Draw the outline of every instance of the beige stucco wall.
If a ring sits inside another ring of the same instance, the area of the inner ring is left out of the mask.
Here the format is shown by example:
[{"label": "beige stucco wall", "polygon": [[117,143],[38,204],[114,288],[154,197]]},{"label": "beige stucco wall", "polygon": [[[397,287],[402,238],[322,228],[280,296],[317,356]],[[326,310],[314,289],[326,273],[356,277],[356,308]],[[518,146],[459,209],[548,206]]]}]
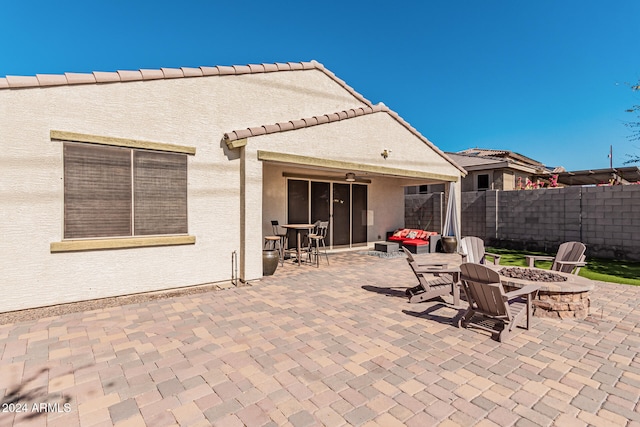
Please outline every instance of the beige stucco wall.
[{"label": "beige stucco wall", "polygon": [[[241,236],[240,158],[238,153],[228,151],[221,141],[223,133],[231,130],[352,108],[363,105],[322,72],[313,70],[249,75],[228,76],[9,90],[0,90],[0,164],[3,176],[0,185],[2,216],[0,223],[0,287],[3,297],[0,301],[0,312],[59,303],[227,280],[231,274],[231,252],[240,250]],[[195,245],[93,251],[68,253],[50,253],[50,243],[62,240],[63,222],[62,142],[50,140],[50,130],[56,130],[168,143],[196,147],[196,154],[188,159],[188,200],[189,234],[196,237]],[[254,236],[261,227],[250,215],[247,224],[254,224],[249,236]],[[257,259],[247,278],[260,277]],[[251,179],[262,176],[252,169],[247,177]],[[244,207],[250,213],[260,205]]]}]

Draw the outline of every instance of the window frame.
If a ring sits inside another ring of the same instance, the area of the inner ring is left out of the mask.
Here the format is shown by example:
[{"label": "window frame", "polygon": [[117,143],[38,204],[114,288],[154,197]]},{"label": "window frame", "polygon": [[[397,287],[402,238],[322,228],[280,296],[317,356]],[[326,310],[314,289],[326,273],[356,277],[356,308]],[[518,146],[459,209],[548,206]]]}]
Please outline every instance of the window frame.
[{"label": "window frame", "polygon": [[[195,236],[189,235],[188,206],[188,179],[189,175],[188,156],[195,155],[195,147],[130,139],[108,137],[97,135],[91,135],[51,130],[51,141],[62,142],[62,152],[66,143],[81,143],[114,147],[129,149],[132,162],[135,157],[135,151],[156,152],[163,154],[181,154],[186,155],[185,164],[185,209],[186,233],[171,234],[135,235],[134,224],[135,196],[132,188],[136,185],[133,181],[134,167],[133,162],[130,166],[132,176],[131,213],[131,234],[120,236],[90,237],[79,237],[65,238],[65,189],[62,189],[63,198],[62,205],[62,240],[58,242],[51,242],[50,247],[51,252],[60,252],[94,250],[174,245],[195,244]],[[61,159],[64,163],[64,153]]]},{"label": "window frame", "polygon": [[[476,174],[476,190],[481,191],[491,190],[491,177],[489,173],[485,173],[481,174],[479,173],[480,174]],[[487,186],[485,187],[480,187],[480,183],[479,181],[481,177],[486,177],[487,182]]]}]

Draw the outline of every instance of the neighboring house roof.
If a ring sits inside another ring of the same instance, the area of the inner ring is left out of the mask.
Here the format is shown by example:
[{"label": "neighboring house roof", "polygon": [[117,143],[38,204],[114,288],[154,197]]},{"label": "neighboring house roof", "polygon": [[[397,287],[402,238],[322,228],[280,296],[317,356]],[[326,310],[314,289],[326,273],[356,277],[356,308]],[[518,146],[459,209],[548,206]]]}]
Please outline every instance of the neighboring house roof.
[{"label": "neighboring house roof", "polygon": [[73,85],[116,83],[151,80],[251,74],[293,71],[320,70],[333,80],[366,106],[327,114],[272,124],[258,126],[240,130],[234,130],[224,134],[224,138],[227,143],[252,136],[292,130],[329,123],[372,113],[385,112],[393,118],[437,153],[466,175],[466,170],[459,165],[397,114],[381,103],[375,106],[368,100],[317,61],[305,62],[269,63],[191,68],[187,67],[179,68],[144,69],[133,71],[99,72],[87,73],[67,73],[59,75],[47,74],[36,74],[36,76],[7,76],[0,79],[0,90]]},{"label": "neighboring house roof", "polygon": [[456,153],[470,156],[495,158],[511,160],[519,163],[536,167],[546,167],[541,163],[528,157],[512,151],[506,150],[487,149],[479,148],[471,148]]},{"label": "neighboring house roof", "polygon": [[[547,170],[541,163],[533,161],[536,164],[528,163],[508,157],[480,156],[476,154],[466,154],[466,150],[461,152],[453,153],[448,152],[446,153],[451,159],[464,168],[469,171],[493,169],[503,169],[507,168],[521,171],[527,173],[540,173]],[[490,150],[494,152],[499,150]],[[503,152],[507,154],[512,152]]]},{"label": "neighboring house roof", "polygon": [[612,180],[614,184],[627,184],[640,182],[640,168],[636,166],[630,167],[611,168],[588,170],[574,171],[570,171],[557,173],[558,177],[558,183],[566,185],[594,185],[608,183]]}]

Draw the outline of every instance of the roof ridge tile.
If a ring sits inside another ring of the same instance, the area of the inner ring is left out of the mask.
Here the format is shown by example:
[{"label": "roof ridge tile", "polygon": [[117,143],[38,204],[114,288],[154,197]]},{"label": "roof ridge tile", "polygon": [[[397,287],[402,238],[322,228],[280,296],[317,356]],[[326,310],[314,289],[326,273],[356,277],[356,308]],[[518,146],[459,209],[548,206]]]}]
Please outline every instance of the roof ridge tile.
[{"label": "roof ridge tile", "polygon": [[264,73],[265,71],[265,65],[263,64],[248,64],[247,66],[249,69],[251,73]]},{"label": "roof ridge tile", "polygon": [[215,67],[204,66],[200,67],[201,72],[202,70],[203,76],[210,76],[219,75],[219,69],[216,67]]},{"label": "roof ridge tile", "polygon": [[65,73],[66,81],[67,79],[67,84],[71,85],[76,84],[93,84],[97,82],[94,75],[90,73]]},{"label": "roof ridge tile", "polygon": [[264,72],[274,72],[278,71],[278,68],[276,64],[272,63],[271,64],[265,63],[266,64],[262,64],[264,68]]},{"label": "roof ridge tile", "polygon": [[117,72],[120,77],[121,82],[122,81],[132,81],[143,80],[143,76],[140,70],[118,70]]},{"label": "roof ridge tile", "polygon": [[231,75],[236,74],[235,69],[233,66],[216,66],[213,68],[217,68],[219,73],[219,75]]},{"label": "roof ridge tile", "polygon": [[121,70],[110,72],[95,71],[91,73],[67,73],[58,77],[54,74],[48,75],[26,76],[6,76],[0,79],[0,89],[10,89],[96,83],[111,83],[192,77],[217,76],[246,74],[267,73],[280,71],[317,70],[321,71],[362,103],[371,107],[372,103],[316,60],[305,62],[290,62],[284,63],[280,62],[227,66],[216,66],[212,67],[204,66],[197,68],[165,68],[155,69]]},{"label": "roof ridge tile", "polygon": [[252,72],[251,67],[250,67],[247,65],[233,65],[232,67],[234,70],[234,74],[248,74]]},{"label": "roof ridge tile", "polygon": [[40,86],[46,86],[67,85],[67,76],[58,74],[35,74]]},{"label": "roof ridge tile", "polygon": [[181,69],[183,73],[184,77],[201,77],[203,76],[203,72],[200,68],[186,67],[182,67]]},{"label": "roof ridge tile", "polygon": [[103,83],[120,82],[120,75],[116,72],[107,72],[95,71],[97,72],[93,72],[93,74],[95,78],[97,83]]},{"label": "roof ridge tile", "polygon": [[183,72],[182,69],[178,68],[161,68],[161,70],[163,74],[165,79],[179,78],[183,78],[185,77]]},{"label": "roof ridge tile", "polygon": [[33,76],[6,76],[6,79],[10,87],[31,87],[39,85],[37,77]]},{"label": "roof ridge tile", "polygon": [[164,79],[164,74],[162,70],[154,69],[140,69],[140,72],[142,75],[143,80],[149,80]]}]

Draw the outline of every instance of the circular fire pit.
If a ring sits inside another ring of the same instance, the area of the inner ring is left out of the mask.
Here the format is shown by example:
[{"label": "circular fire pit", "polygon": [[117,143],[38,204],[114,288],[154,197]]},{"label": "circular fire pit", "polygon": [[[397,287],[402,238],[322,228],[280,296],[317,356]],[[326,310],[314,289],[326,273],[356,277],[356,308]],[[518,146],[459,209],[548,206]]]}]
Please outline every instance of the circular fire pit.
[{"label": "circular fire pit", "polygon": [[500,270],[499,274],[505,277],[527,280],[535,282],[562,282],[567,280],[567,278],[558,274],[548,271],[529,268],[505,267]]},{"label": "circular fire pit", "polygon": [[531,284],[540,286],[538,296],[533,302],[534,316],[559,319],[572,318],[585,319],[590,305],[589,293],[594,287],[590,280],[576,275],[533,268],[505,267],[498,267],[497,272],[501,275],[502,283],[507,292]]}]

